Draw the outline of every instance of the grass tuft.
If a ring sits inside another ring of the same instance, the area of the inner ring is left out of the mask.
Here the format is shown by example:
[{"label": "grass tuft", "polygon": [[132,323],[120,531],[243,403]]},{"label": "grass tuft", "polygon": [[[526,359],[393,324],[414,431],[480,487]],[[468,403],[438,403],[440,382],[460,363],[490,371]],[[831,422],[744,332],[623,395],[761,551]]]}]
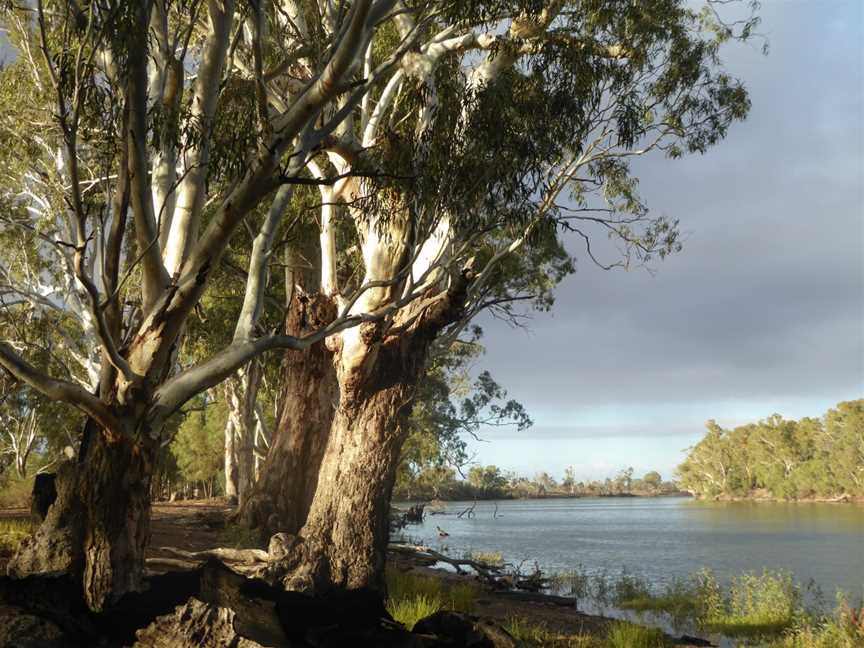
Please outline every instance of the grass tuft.
[{"label": "grass tuft", "polygon": [[670,645],[664,633],[656,628],[649,628],[620,621],[612,624],[609,628],[607,639],[609,648],[664,648]]},{"label": "grass tuft", "polygon": [[470,613],[476,609],[476,603],[479,593],[476,587],[468,583],[445,584],[441,579],[404,572],[394,569],[388,569],[386,575],[388,598],[385,606],[393,618],[410,630],[417,621],[440,610],[447,610]]},{"label": "grass tuft", "polygon": [[0,519],[0,555],[11,555],[15,553],[23,540],[32,534],[34,530],[33,524],[29,518],[9,518],[5,519]]},{"label": "grass tuft", "polygon": [[543,623],[533,623],[521,617],[514,617],[508,619],[503,625],[504,629],[522,645],[534,647],[555,648],[606,648],[605,644],[590,635],[561,635],[552,631]]},{"label": "grass tuft", "polygon": [[493,567],[502,567],[504,563],[503,555],[499,552],[488,552],[474,551],[467,555],[468,558],[486,566]]},{"label": "grass tuft", "polygon": [[442,601],[437,598],[430,598],[425,595],[419,595],[411,598],[396,601],[388,600],[386,607],[388,611],[394,620],[404,625],[408,630],[412,630],[416,623],[442,609]]}]

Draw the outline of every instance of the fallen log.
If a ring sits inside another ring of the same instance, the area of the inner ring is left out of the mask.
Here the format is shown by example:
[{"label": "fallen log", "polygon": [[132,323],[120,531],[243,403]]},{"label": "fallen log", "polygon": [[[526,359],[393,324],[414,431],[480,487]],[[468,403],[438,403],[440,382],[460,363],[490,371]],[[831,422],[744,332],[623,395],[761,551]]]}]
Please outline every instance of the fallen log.
[{"label": "fallen log", "polygon": [[253,564],[269,561],[271,557],[267,551],[258,549],[247,549],[217,548],[195,552],[191,552],[173,547],[158,547],[155,551],[163,551],[189,559],[204,561],[210,559],[214,559],[226,562],[237,562],[247,564]]},{"label": "fallen log", "polygon": [[492,565],[468,558],[457,559],[443,554],[427,546],[411,545],[400,543],[391,543],[387,549],[396,555],[407,556],[428,567],[429,561],[440,562],[451,565],[458,574],[465,575],[467,567],[473,570],[479,580],[492,588],[496,593],[513,599],[545,602],[575,607],[577,603],[575,598],[550,595],[541,592],[548,587],[548,581],[536,566],[534,573],[522,575],[519,568],[509,572],[505,569],[509,564]]},{"label": "fallen log", "polygon": [[455,559],[440,553],[429,547],[400,544],[392,544],[388,546],[388,551],[409,555],[415,555],[421,558],[429,558],[451,565],[460,574],[466,574],[464,567],[471,568],[483,580],[493,587],[501,587],[501,580],[506,576],[503,572],[503,567],[489,565],[470,559]]}]

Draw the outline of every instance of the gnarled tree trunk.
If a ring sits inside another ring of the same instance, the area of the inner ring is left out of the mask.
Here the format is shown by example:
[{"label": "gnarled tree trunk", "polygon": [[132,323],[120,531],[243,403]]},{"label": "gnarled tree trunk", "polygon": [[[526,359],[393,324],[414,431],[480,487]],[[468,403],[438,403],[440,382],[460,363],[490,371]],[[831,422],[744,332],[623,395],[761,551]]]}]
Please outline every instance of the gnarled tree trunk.
[{"label": "gnarled tree trunk", "polygon": [[[261,529],[266,536],[278,532],[297,533],[304,524],[317,485],[319,468],[327,443],[338,399],[338,387],[332,352],[321,341],[302,352],[293,351],[285,354],[283,366],[284,387],[280,413],[267,456],[251,495],[242,507],[239,518],[245,526]],[[290,305],[286,328],[289,335],[303,335],[332,320],[336,312],[334,303],[322,294],[308,296],[295,295]]]},{"label": "gnarled tree trunk", "polygon": [[283,580],[287,589],[320,591],[335,587],[354,589],[364,588],[381,589],[389,527],[389,506],[399,454],[405,436],[403,423],[413,389],[413,380],[403,371],[391,373],[378,370],[372,378],[365,393],[343,399],[332,425],[329,443],[321,466],[316,493],[301,535],[302,541],[297,557],[300,563]]},{"label": "gnarled tree trunk", "polygon": [[335,359],[339,392],[339,404],[332,423],[330,436],[318,476],[317,488],[305,523],[297,537],[276,536],[271,541],[271,555],[282,554],[282,559],[272,564],[270,577],[281,581],[287,589],[320,593],[335,588],[383,590],[385,557],[389,533],[389,508],[401,449],[407,434],[406,424],[417,385],[424,370],[430,345],[440,331],[460,317],[470,271],[465,272],[442,298],[405,314],[387,328],[383,322],[360,325],[356,340],[361,341],[349,349],[349,362],[345,362],[344,339]]},{"label": "gnarled tree trunk", "polygon": [[[421,317],[422,326],[387,337],[382,342],[371,341],[362,362],[338,373],[340,402],[331,427],[330,437],[320,469],[317,487],[307,519],[298,536],[286,545],[284,558],[271,575],[281,580],[287,589],[320,592],[335,588],[383,590],[384,563],[389,533],[389,508],[401,449],[407,433],[406,423],[418,382],[425,367],[429,344],[440,329],[440,323],[426,321]],[[372,338],[379,334],[375,325],[364,327],[363,337]]]},{"label": "gnarled tree trunk", "polygon": [[84,598],[91,610],[101,610],[127,592],[137,589],[143,577],[144,551],[149,534],[150,480],[157,444],[150,440],[132,440],[124,435],[110,438],[88,420],[78,461],[61,463],[56,480],[56,499],[33,537],[26,540],[7,568],[10,576],[23,577],[32,574],[67,574],[81,585]]}]

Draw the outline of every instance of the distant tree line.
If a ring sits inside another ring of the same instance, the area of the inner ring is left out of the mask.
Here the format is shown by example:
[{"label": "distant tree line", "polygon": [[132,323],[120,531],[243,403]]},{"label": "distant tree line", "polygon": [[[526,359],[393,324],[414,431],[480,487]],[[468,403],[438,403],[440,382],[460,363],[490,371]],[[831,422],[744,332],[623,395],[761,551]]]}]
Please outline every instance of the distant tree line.
[{"label": "distant tree line", "polygon": [[787,500],[804,499],[839,499],[864,497],[864,399],[840,403],[820,418],[803,418],[798,421],[784,419],[776,414],[762,421],[726,430],[712,420],[707,423],[707,435],[690,452],[678,469],[680,486],[699,497],[708,498],[732,497],[736,498],[763,497]]},{"label": "distant tree line", "polygon": [[651,496],[675,494],[681,491],[675,482],[665,481],[657,471],[650,471],[640,478],[634,478],[632,467],[622,470],[613,478],[577,481],[575,468],[566,468],[563,479],[557,480],[547,472],[541,471],[531,479],[511,471],[505,471],[494,465],[473,465],[462,476],[457,469],[446,465],[433,465],[415,474],[402,473],[397,481],[394,497],[405,500],[435,500],[512,499],[556,497],[627,496]]}]

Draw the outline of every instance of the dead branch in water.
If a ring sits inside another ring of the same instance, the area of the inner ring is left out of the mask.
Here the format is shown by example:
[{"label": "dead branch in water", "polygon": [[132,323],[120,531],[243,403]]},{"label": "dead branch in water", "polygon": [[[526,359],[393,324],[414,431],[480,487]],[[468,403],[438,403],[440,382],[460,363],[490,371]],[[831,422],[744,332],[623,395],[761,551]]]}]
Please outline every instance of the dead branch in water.
[{"label": "dead branch in water", "polygon": [[478,502],[475,500],[472,505],[461,512],[457,514],[457,518],[461,518],[467,514],[467,517],[470,518],[474,516],[474,510]]}]

